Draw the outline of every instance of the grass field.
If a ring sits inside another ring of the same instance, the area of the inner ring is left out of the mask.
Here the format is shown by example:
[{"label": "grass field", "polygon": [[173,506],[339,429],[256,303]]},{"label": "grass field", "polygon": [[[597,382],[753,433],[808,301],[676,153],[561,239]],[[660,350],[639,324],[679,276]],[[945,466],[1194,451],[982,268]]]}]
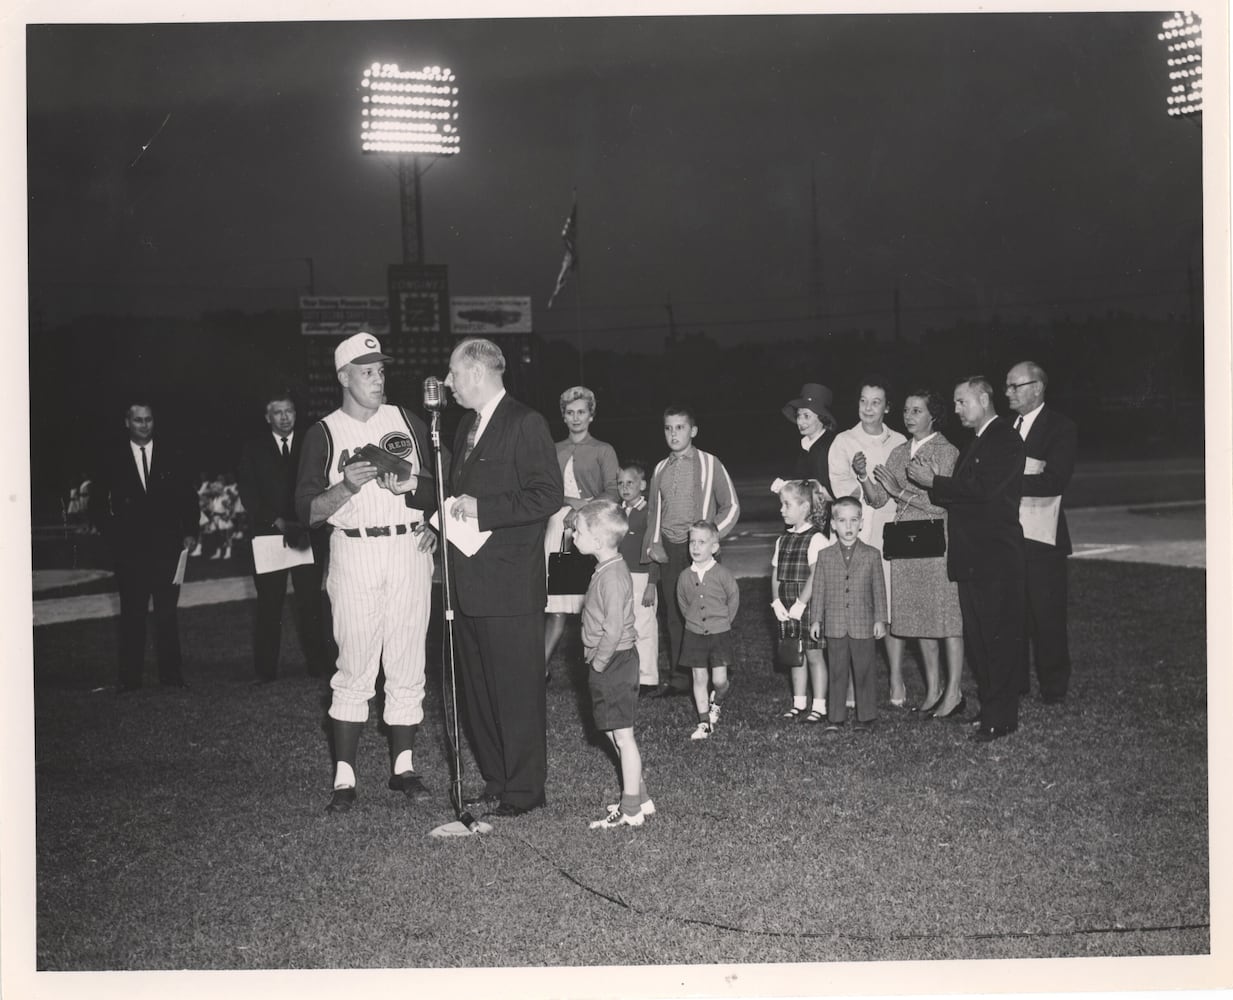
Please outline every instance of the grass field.
[{"label": "grass field", "polygon": [[[323,815],[332,772],[323,724],[326,701],[321,686],[297,675],[260,689],[249,686],[250,603],[182,610],[189,691],[146,690],[124,698],[91,690],[114,681],[114,621],[86,622],[36,629],[37,967],[43,970],[242,969],[684,964],[1206,954],[1210,948],[1204,575],[1201,571],[1087,561],[1072,565],[1071,636],[1076,669],[1071,698],[1060,708],[1025,700],[1019,734],[986,746],[971,743],[958,723],[916,721],[885,706],[876,733],[824,743],[815,727],[781,722],[787,682],[768,668],[767,580],[743,580],[738,634],[742,663],[720,727],[710,742],[690,743],[690,711],[684,698],[642,701],[639,736],[658,815],[635,831],[588,831],[617,790],[616,771],[584,722],[579,685],[565,681],[579,650],[574,639],[557,658],[549,694],[549,805],[486,836],[440,841],[425,834],[450,817],[436,658],[431,658],[427,720],[416,763],[437,796],[427,805],[411,806],[384,787],[390,763],[375,720],[360,745],[360,806],[345,817]],[[923,689],[913,671],[909,701]],[[467,755],[470,790],[479,779]]]}]

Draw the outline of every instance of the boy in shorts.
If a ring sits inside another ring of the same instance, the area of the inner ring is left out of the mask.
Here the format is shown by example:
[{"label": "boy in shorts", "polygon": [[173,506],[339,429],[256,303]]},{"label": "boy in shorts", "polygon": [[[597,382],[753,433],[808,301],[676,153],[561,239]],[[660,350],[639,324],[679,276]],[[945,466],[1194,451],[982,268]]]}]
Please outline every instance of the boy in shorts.
[{"label": "boy in shorts", "polygon": [[685,625],[679,664],[692,670],[692,688],[698,722],[690,737],[693,741],[708,739],[720,717],[721,705],[730,688],[728,669],[735,664],[730,630],[739,606],[739,588],[733,574],[714,559],[719,549],[719,530],[711,520],[694,521],[689,530],[688,545],[691,565],[677,580],[676,597]]},{"label": "boy in shorts", "polygon": [[596,556],[597,565],[586,592],[581,613],[581,628],[585,660],[590,666],[588,681],[596,727],[607,735],[616,752],[621,770],[622,792],[620,803],[609,806],[605,818],[589,823],[592,830],[625,826],[640,827],[655,810],[643,781],[641,757],[633,731],[639,688],[639,660],[635,645],[633,589],[631,576],[618,548],[628,532],[628,521],[618,505],[610,500],[594,500],[579,508],[573,532],[577,551]]}]

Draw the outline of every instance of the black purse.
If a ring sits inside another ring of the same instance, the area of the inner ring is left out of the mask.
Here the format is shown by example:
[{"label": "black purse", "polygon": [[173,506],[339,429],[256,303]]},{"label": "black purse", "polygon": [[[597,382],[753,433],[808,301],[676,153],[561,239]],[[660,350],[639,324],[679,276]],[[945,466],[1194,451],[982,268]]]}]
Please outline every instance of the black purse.
[{"label": "black purse", "polygon": [[775,651],[775,664],[780,667],[798,667],[803,665],[805,661],[803,645],[803,639],[801,622],[797,620],[790,620],[786,622],[778,622],[778,634]]},{"label": "black purse", "polygon": [[[899,517],[901,512],[897,511],[895,521],[884,525],[882,555],[887,560],[941,557],[946,551],[945,525],[943,519],[934,519],[900,522]],[[911,506],[912,502],[910,497],[906,506]]]},{"label": "black purse", "polygon": [[562,539],[562,551],[551,553],[548,558],[548,569],[547,592],[549,596],[584,595],[595,570],[596,562],[593,556],[571,550],[565,551],[566,541]]}]

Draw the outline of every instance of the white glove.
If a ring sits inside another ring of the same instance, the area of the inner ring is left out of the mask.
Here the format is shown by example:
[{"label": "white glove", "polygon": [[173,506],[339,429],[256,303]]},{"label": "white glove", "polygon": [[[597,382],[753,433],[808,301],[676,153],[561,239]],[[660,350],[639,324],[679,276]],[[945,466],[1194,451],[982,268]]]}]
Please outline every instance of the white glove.
[{"label": "white glove", "polygon": [[797,599],[787,613],[789,618],[796,621],[801,620],[807,606]]},{"label": "white glove", "polygon": [[779,599],[775,599],[770,605],[779,622],[784,622],[788,621],[790,617],[787,610]]},{"label": "white glove", "polygon": [[776,494],[780,493],[787,481],[781,478],[776,478],[772,483],[770,487],[770,491]]}]

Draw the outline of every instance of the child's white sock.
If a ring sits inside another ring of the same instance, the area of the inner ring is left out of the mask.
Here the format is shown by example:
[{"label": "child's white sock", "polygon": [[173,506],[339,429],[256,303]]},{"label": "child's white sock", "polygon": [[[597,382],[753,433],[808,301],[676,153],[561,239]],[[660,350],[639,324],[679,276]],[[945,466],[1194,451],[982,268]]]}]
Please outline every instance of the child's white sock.
[{"label": "child's white sock", "polygon": [[812,710],[824,714],[826,713],[826,698],[814,698],[812,704]]},{"label": "child's white sock", "polygon": [[799,696],[794,695],[792,700],[793,708],[796,709],[804,710],[807,703],[807,696],[803,695]]},{"label": "child's white sock", "polygon": [[345,788],[354,788],[356,784],[355,775],[352,766],[340,760],[336,765],[336,773],[334,783],[334,789]]}]

